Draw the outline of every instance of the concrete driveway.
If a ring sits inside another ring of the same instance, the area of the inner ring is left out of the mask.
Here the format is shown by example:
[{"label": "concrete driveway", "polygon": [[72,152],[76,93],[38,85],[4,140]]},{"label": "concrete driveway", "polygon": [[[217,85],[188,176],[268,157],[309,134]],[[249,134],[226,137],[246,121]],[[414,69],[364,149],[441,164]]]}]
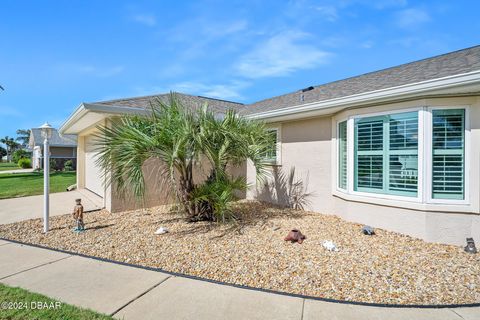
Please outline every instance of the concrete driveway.
[{"label": "concrete driveway", "polygon": [[[0,224],[6,224],[31,219],[43,217],[43,195],[40,195],[34,196],[15,198],[5,199],[0,200]],[[103,208],[103,199],[87,190],[81,189],[68,192],[54,193],[50,194],[50,216],[60,215],[64,214],[71,213],[75,204],[75,199],[81,198],[85,211],[97,210]]]}]

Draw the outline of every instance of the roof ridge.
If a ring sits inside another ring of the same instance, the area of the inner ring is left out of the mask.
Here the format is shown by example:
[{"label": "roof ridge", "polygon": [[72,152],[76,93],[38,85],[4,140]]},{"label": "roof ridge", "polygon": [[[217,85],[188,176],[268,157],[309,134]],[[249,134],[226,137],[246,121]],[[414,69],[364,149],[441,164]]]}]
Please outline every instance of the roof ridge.
[{"label": "roof ridge", "polygon": [[146,98],[162,96],[170,94],[168,93],[159,93],[161,94],[156,94],[140,96],[130,97],[124,98],[120,98],[107,100],[103,100],[90,102],[85,102],[88,103],[92,104],[101,103],[108,103],[118,101],[123,101],[128,100]]},{"label": "roof ridge", "polygon": [[[225,102],[237,104],[242,105],[246,105],[243,103],[230,100],[215,98],[209,97],[198,95],[195,97],[201,98],[212,100],[220,101]],[[188,94],[183,94],[186,95],[190,95]],[[191,95],[192,96],[194,97],[195,96]]]},{"label": "roof ridge", "polygon": [[184,96],[195,97],[211,100],[220,101],[237,104],[240,105],[245,105],[242,103],[228,100],[197,95],[189,94],[181,92],[173,91],[172,91],[168,93],[152,94],[154,95],[137,96],[124,98],[113,99],[109,100],[105,100],[93,102],[86,102],[89,103],[93,104],[100,103],[112,103],[120,101],[124,101],[137,99],[154,98],[161,96],[166,96],[172,93],[175,94]]}]

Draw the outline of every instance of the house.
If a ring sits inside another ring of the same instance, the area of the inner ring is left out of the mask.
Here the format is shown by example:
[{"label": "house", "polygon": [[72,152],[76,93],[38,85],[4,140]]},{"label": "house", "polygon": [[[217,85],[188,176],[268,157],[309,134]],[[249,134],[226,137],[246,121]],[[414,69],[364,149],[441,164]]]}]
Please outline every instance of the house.
[{"label": "house", "polygon": [[[55,163],[54,167],[58,169],[62,169],[66,160],[72,160],[74,169],[76,165],[77,143],[77,136],[68,134],[64,135],[60,135],[56,129],[53,128],[52,135],[49,139],[50,151],[50,161]],[[43,145],[44,139],[42,136],[40,128],[32,128],[31,131],[28,145],[28,149],[32,152],[32,167],[35,169],[43,168]]]},{"label": "house", "polygon": [[[219,100],[180,94],[185,103],[192,106],[207,102],[217,113],[232,108],[250,118],[266,121],[277,138],[276,151],[272,156],[272,184],[276,175],[294,168],[300,179],[308,182],[307,191],[312,193],[308,209],[319,212],[338,215],[344,219],[421,238],[427,241],[461,245],[467,237],[480,238],[480,46],[470,48],[350,78],[307,88],[291,93],[246,105]],[[132,200],[119,198],[113,188],[103,187],[100,177],[109,173],[101,173],[95,163],[94,144],[95,125],[108,123],[116,115],[146,113],[149,102],[156,98],[165,99],[166,95],[152,96],[81,104],[62,126],[59,132],[79,135],[77,180],[80,187],[89,189],[104,197],[104,205],[110,212],[135,207]],[[257,186],[246,193],[246,198],[282,202],[281,190],[256,182],[255,171],[251,164],[247,164],[236,173],[246,175],[248,182]],[[146,206],[169,202],[168,197],[159,197],[163,193],[155,184],[155,169],[159,164],[151,163],[146,168],[149,194]]]}]

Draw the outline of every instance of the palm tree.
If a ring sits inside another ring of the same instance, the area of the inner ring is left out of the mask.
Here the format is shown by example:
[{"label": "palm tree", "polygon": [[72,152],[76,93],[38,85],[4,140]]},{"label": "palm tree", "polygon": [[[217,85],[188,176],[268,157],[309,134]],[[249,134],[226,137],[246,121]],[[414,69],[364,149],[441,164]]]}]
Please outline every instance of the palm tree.
[{"label": "palm tree", "polygon": [[10,136],[5,136],[5,137],[0,139],[0,142],[4,144],[5,144],[7,153],[7,161],[11,161],[11,156],[13,152],[19,145],[14,139],[9,137]]},{"label": "palm tree", "polygon": [[[235,178],[228,173],[229,167],[243,165],[249,159],[254,163],[259,178],[264,177],[266,164],[263,154],[272,142],[269,134],[263,123],[246,119],[231,111],[227,112],[221,119],[205,106],[192,109],[183,106],[180,100],[172,92],[167,103],[157,100],[152,105],[152,112],[147,116],[123,116],[113,125],[99,127],[101,133],[97,136],[97,150],[100,156],[98,162],[101,167],[110,172],[106,177],[106,183],[115,185],[116,190],[121,194],[132,192],[138,199],[142,199],[145,193],[145,184],[143,166],[147,160],[154,158],[158,159],[164,164],[159,180],[164,187],[169,185],[190,220],[222,220],[228,212],[228,203],[234,199],[234,190],[247,188],[245,177]],[[208,179],[196,186],[194,174],[205,169],[209,170]]]},{"label": "palm tree", "polygon": [[28,145],[30,137],[31,130],[29,129],[18,129],[16,132],[17,136],[16,140],[21,142],[22,147],[24,147],[24,148]]}]

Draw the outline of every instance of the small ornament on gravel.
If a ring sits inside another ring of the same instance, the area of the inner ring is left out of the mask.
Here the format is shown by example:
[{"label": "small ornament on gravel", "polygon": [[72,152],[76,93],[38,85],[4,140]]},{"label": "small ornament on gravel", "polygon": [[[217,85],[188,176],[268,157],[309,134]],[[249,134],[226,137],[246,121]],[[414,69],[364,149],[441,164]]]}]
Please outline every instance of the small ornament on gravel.
[{"label": "small ornament on gravel", "polygon": [[375,233],[373,227],[366,225],[364,226],[363,226],[362,230],[363,234],[368,235],[374,235]]},{"label": "small ornament on gravel", "polygon": [[82,204],[81,203],[81,199],[76,199],[75,201],[76,203],[72,215],[76,223],[76,227],[72,230],[78,233],[85,231],[85,228],[83,219],[84,209]]},{"label": "small ornament on gravel", "polygon": [[472,238],[466,238],[467,245],[464,248],[465,252],[467,252],[473,254],[477,253],[477,250],[475,246],[474,239]]},{"label": "small ornament on gravel", "polygon": [[306,239],[306,236],[301,233],[298,229],[292,229],[285,238],[284,240],[286,241],[297,242],[300,244]]},{"label": "small ornament on gravel", "polygon": [[164,227],[161,227],[155,231],[155,234],[158,235],[165,234],[169,232],[169,230],[168,229]]},{"label": "small ornament on gravel", "polygon": [[326,250],[335,252],[339,251],[335,243],[331,240],[324,240],[322,244],[322,245]]}]

